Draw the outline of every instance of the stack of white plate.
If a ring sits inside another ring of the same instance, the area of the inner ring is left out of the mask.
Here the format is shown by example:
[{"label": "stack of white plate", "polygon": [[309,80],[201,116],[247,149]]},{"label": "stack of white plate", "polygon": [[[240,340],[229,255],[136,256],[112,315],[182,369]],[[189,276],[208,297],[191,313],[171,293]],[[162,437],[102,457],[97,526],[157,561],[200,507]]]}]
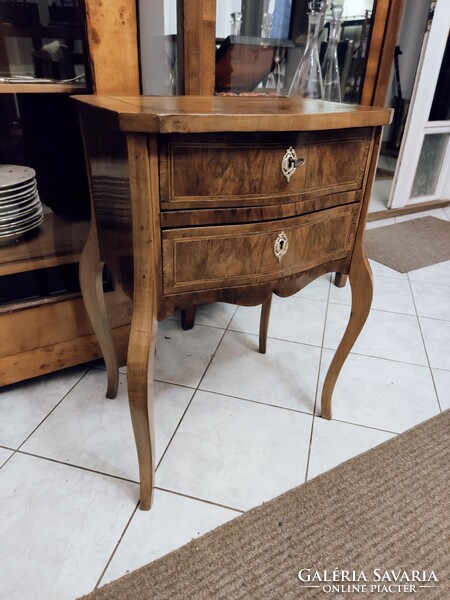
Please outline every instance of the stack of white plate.
[{"label": "stack of white plate", "polygon": [[33,169],[25,166],[9,165],[1,164],[0,169],[0,243],[6,243],[15,239],[24,233],[39,226],[43,219],[43,212],[37,189],[37,185],[35,177],[36,173]]}]

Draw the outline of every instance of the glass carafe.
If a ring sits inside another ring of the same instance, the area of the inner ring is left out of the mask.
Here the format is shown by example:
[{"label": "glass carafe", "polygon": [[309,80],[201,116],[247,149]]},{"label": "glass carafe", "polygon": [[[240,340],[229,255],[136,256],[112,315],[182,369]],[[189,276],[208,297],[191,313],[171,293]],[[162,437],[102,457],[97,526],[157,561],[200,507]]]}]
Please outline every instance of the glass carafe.
[{"label": "glass carafe", "polygon": [[312,1],[308,3],[309,8],[308,17],[308,35],[306,47],[304,53],[295,73],[289,92],[289,96],[299,96],[309,98],[323,98],[323,82],[319,56],[319,35],[322,21],[325,2],[321,1]]},{"label": "glass carafe", "polygon": [[341,95],[340,80],[338,60],[338,42],[340,37],[341,23],[343,9],[342,5],[332,4],[332,20],[330,23],[330,29],[327,49],[322,64],[322,69],[324,92],[324,99],[332,101],[341,102]]},{"label": "glass carafe", "polygon": [[234,12],[230,14],[231,18],[231,35],[234,36],[239,36],[241,31],[242,21],[242,13],[240,12]]}]

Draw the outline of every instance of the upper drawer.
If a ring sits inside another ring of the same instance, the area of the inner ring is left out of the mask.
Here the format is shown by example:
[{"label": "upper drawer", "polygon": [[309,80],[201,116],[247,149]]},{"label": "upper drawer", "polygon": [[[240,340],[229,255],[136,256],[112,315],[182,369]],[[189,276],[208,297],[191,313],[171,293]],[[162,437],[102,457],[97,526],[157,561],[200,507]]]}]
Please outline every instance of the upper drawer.
[{"label": "upper drawer", "polygon": [[[160,192],[162,209],[248,206],[284,203],[340,192],[362,189],[371,143],[371,128],[302,133],[297,132],[257,134],[202,134],[186,136],[180,135],[168,135],[160,137]],[[300,163],[289,179],[282,173],[282,162],[288,165],[293,163],[286,154],[292,147]]]}]

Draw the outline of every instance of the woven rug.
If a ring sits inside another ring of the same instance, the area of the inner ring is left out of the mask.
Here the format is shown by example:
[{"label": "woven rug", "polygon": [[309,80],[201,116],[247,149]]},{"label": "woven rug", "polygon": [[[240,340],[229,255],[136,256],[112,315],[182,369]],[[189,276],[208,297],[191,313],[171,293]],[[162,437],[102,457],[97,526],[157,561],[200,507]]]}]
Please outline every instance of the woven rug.
[{"label": "woven rug", "polygon": [[413,219],[396,224],[366,230],[364,240],[368,257],[402,273],[408,272],[445,261],[450,260],[450,222],[433,217],[426,217]]},{"label": "woven rug", "polygon": [[[327,472],[299,487],[243,515],[164,557],[95,591],[84,598],[91,600],[297,600],[301,598],[322,598],[345,599],[354,596],[372,598],[412,597],[422,600],[443,600],[450,597],[448,543],[450,512],[448,489],[450,466],[448,437],[450,421],[450,410]],[[360,586],[350,592],[348,586]]]}]

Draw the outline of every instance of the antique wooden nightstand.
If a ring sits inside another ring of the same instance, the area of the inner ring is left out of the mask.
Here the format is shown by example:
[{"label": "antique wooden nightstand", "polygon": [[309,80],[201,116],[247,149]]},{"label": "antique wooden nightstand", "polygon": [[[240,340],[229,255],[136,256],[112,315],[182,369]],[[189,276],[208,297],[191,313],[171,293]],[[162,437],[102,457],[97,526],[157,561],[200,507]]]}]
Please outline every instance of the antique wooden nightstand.
[{"label": "antique wooden nightstand", "polygon": [[140,466],[141,508],[151,507],[154,468],[152,387],[154,347],[158,322],[176,310],[218,301],[247,305],[263,304],[259,349],[264,352],[271,295],[290,296],[325,272],[348,273],[352,290],[352,308],[348,326],[331,364],[322,390],[322,417],[331,419],[331,399],[336,379],[368,315],[372,298],[372,278],[362,243],[370,194],[378,157],[382,127],[390,122],[391,110],[292,98],[206,97],[114,97],[84,96],[75,98],[74,104],[82,117],[89,174],[95,210],[90,235],[79,266],[83,296],[106,361],[108,374],[108,397],[117,392],[118,370],[103,297],[101,273],[104,262],[134,302],[127,362],[129,400]]}]

